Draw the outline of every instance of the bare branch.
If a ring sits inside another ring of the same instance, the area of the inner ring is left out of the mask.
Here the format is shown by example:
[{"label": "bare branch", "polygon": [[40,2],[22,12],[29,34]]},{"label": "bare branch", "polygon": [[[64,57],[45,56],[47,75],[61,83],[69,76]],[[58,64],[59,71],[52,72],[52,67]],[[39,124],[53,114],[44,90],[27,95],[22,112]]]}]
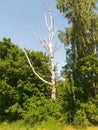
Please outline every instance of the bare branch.
[{"label": "bare branch", "polygon": [[24,52],[26,57],[29,64],[32,69],[32,70],[36,76],[44,82],[50,85],[52,89],[51,90],[51,99],[54,100],[56,99],[56,87],[55,78],[56,80],[55,74],[55,70],[54,55],[54,49],[56,49],[56,47],[57,46],[53,45],[54,35],[55,37],[54,27],[54,23],[51,10],[49,5],[48,8],[48,16],[49,18],[46,17],[46,15],[44,15],[44,19],[46,26],[48,30],[48,36],[47,40],[45,37],[42,37],[38,36],[32,29],[32,32],[34,35],[39,41],[43,46],[47,52],[49,57],[49,63],[50,65],[48,67],[49,70],[51,75],[50,78],[51,78],[51,82],[49,82],[45,80],[39,75],[37,74],[34,68],[31,63],[29,58],[24,48],[23,49]]},{"label": "bare branch", "polygon": [[47,52],[49,51],[48,42],[46,38],[38,36],[32,29],[32,32],[37,39],[43,46]]},{"label": "bare branch", "polygon": [[52,12],[50,6],[48,6],[49,17],[50,21],[50,26],[51,30],[54,30],[54,21],[52,16]]},{"label": "bare branch", "polygon": [[38,75],[40,74],[37,74],[33,66],[32,65],[30,60],[24,48],[22,46],[22,49],[25,55],[30,66],[34,74],[41,80],[45,83],[49,84],[50,86],[51,84],[51,83],[45,80],[40,76]]},{"label": "bare branch", "polygon": [[53,48],[55,53],[57,51],[61,48],[61,45],[57,47],[57,44],[55,44]]},{"label": "bare branch", "polygon": [[51,68],[49,64],[45,63],[44,64],[49,71],[50,73],[51,69]]},{"label": "bare branch", "polygon": [[35,37],[40,41],[40,36],[39,38],[38,34],[35,33],[33,29],[32,28],[32,32]]},{"label": "bare branch", "polygon": [[47,27],[48,29],[49,32],[50,30],[50,28],[48,22],[46,15],[44,15],[44,19]]}]

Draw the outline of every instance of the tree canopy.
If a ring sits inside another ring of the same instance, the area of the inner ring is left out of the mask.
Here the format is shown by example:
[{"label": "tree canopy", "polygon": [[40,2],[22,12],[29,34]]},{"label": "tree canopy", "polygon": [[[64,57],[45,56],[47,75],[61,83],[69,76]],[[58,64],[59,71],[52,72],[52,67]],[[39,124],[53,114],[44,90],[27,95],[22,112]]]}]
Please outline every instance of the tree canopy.
[{"label": "tree canopy", "polygon": [[[71,115],[73,114],[75,117],[75,113],[76,115],[78,109],[81,109],[81,105],[82,103],[86,103],[92,100],[96,100],[96,99],[98,95],[98,15],[96,10],[97,8],[97,0],[57,0],[57,7],[63,15],[64,17],[68,19],[69,25],[69,27],[65,29],[66,30],[60,32],[59,37],[62,43],[63,42],[64,43],[66,50],[66,55],[67,63],[64,68],[63,66],[63,70],[62,74],[69,80],[71,88],[71,92],[74,88],[74,92],[75,100],[73,101],[75,105],[74,107],[75,111],[72,110],[72,108],[70,108],[72,112]],[[73,97],[73,92],[71,96]],[[74,120],[72,117],[71,120]]]},{"label": "tree canopy", "polygon": [[[5,118],[10,120],[14,120],[20,118],[22,118],[23,115],[22,114],[26,111],[27,107],[26,103],[28,99],[35,97],[39,100],[41,96],[47,98],[45,99],[50,98],[50,88],[38,79],[32,72],[28,64],[24,54],[22,50],[16,45],[12,43],[10,39],[8,39],[4,38],[1,42],[0,40],[0,120],[4,120]],[[34,66],[38,72],[39,73],[47,79],[49,80],[49,76],[48,69],[46,66],[46,62],[48,65],[48,58],[44,53],[40,52],[36,52],[27,50],[27,52],[31,59],[32,64],[34,64]]]}]

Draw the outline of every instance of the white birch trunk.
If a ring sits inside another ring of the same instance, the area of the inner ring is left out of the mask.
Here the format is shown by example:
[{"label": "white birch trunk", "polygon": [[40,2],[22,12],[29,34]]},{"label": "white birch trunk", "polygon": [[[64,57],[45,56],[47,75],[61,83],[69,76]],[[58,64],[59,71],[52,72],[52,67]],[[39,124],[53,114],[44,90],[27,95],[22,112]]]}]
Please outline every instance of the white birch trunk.
[{"label": "white birch trunk", "polygon": [[50,26],[47,21],[48,21],[46,15],[45,18],[45,22],[49,33],[48,40],[48,44],[47,42],[48,47],[46,48],[48,48],[48,52],[50,61],[50,66],[51,80],[51,98],[52,100],[56,100],[56,84],[55,79],[56,79],[55,75],[55,71],[54,56],[54,46],[53,42],[55,33],[54,30],[54,23],[51,10],[49,6],[48,7],[48,12],[49,14]]},{"label": "white birch trunk", "polygon": [[54,100],[56,99],[56,89],[55,76],[55,70],[54,57],[53,43],[53,39],[54,35],[53,37],[54,33],[51,31],[53,30],[50,30],[50,34],[49,37],[50,35],[49,40],[49,50],[51,51],[49,51],[50,65],[51,79],[51,90],[52,88],[51,93],[51,99]]},{"label": "white birch trunk", "polygon": [[56,78],[55,74],[55,70],[54,57],[54,46],[56,45],[53,45],[54,35],[55,35],[54,30],[54,23],[50,7],[48,6],[49,23],[48,24],[48,20],[45,14],[44,16],[45,24],[46,24],[48,31],[48,39],[40,37],[33,31],[32,31],[33,33],[43,46],[48,54],[50,63],[50,66],[48,67],[51,74],[51,81],[47,81],[42,78],[42,77],[37,74],[34,68],[31,63],[29,58],[24,48],[23,49],[24,52],[28,62],[33,72],[39,79],[48,84],[51,86],[51,99],[52,101],[56,100],[56,85],[55,78],[56,80],[55,76]]}]

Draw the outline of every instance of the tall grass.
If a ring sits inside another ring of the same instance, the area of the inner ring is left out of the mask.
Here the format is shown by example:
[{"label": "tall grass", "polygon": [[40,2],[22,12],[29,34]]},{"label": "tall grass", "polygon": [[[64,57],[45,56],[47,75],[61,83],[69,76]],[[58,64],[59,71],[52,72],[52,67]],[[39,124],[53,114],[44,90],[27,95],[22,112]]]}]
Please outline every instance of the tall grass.
[{"label": "tall grass", "polygon": [[43,122],[40,124],[36,124],[36,125],[32,127],[28,124],[22,124],[24,123],[17,121],[19,122],[11,123],[5,122],[1,124],[0,125],[0,130],[98,130],[98,127],[95,127],[91,126],[93,127],[81,128],[77,128],[77,129],[72,127],[72,126],[63,125],[57,122],[54,121],[56,120],[52,121],[54,120],[50,120],[47,122]]}]

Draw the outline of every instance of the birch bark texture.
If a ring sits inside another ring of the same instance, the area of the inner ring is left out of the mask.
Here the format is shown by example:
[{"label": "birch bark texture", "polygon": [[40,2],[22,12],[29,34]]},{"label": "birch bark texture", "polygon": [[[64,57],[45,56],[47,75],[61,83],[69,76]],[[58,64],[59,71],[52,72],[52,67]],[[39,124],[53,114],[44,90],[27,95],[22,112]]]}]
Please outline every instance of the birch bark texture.
[{"label": "birch bark texture", "polygon": [[48,66],[50,74],[51,74],[51,78],[50,76],[51,81],[47,81],[40,76],[35,70],[32,64],[31,63],[31,62],[27,54],[27,53],[23,47],[22,48],[24,53],[31,68],[34,74],[41,80],[45,83],[49,84],[51,88],[51,99],[52,101],[56,100],[56,80],[55,69],[54,56],[55,48],[54,39],[55,33],[54,22],[51,9],[49,5],[48,4],[47,10],[48,8],[48,16],[44,15],[44,21],[46,25],[48,32],[48,38],[42,37],[41,37],[38,35],[32,30],[33,35],[34,35],[43,46],[47,53],[49,57],[49,66]]}]

